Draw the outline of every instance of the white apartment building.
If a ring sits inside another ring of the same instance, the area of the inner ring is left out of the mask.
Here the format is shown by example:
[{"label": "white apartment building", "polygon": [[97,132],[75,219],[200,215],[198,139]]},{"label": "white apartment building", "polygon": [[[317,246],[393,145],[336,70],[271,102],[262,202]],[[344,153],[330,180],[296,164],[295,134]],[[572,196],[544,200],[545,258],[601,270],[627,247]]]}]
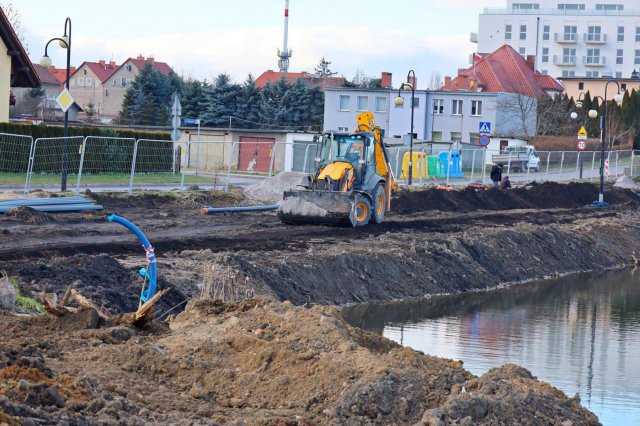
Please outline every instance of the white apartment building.
[{"label": "white apartment building", "polygon": [[479,53],[489,53],[508,43],[523,56],[536,55],[536,70],[554,77],[629,78],[634,69],[640,69],[640,0],[530,0],[526,2],[519,0],[507,0],[507,7],[503,9],[486,8],[479,16],[479,32],[472,35],[472,41],[477,41]]}]

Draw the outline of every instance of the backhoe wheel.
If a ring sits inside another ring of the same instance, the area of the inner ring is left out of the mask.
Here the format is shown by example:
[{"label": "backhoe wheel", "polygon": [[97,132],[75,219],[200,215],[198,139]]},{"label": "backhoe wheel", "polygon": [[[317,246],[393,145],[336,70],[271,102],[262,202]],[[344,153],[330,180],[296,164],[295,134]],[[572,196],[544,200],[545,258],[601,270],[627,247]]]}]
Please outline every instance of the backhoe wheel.
[{"label": "backhoe wheel", "polygon": [[371,217],[371,222],[375,224],[379,224],[383,222],[386,205],[386,198],[384,189],[382,185],[378,184],[375,188],[372,194],[373,202],[373,209]]},{"label": "backhoe wheel", "polygon": [[361,195],[356,197],[355,203],[352,214],[353,214],[352,222],[354,227],[367,225],[371,219],[372,209],[371,204],[367,198]]}]

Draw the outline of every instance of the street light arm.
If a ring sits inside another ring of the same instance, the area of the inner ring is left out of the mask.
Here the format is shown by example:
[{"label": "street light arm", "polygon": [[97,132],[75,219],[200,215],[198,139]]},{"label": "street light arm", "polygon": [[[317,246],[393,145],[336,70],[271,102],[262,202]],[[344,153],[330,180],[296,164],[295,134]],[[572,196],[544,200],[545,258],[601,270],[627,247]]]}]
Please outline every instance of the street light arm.
[{"label": "street light arm", "polygon": [[46,43],[45,47],[45,51],[44,56],[48,56],[48,47],[51,42],[56,41],[62,42],[66,45],[68,46],[70,43],[68,45],[66,39],[56,37],[51,39]]}]

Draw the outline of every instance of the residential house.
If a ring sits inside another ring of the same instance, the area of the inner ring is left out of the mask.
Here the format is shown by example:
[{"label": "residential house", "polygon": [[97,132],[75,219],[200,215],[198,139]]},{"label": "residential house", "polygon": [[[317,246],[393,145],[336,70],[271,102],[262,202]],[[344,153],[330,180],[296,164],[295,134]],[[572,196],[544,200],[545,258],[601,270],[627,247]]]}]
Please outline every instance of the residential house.
[{"label": "residential house", "polygon": [[94,120],[116,118],[119,114],[125,94],[133,81],[148,62],[153,68],[165,74],[169,74],[172,70],[168,64],[156,61],[150,57],[145,59],[142,55],[135,58],[129,58],[118,67],[114,61],[85,62],[72,74],[70,82],[70,90],[76,101],[86,112],[90,109],[88,104],[93,104]]},{"label": "residential house", "polygon": [[0,7],[0,108],[0,122],[7,122],[9,119],[9,113],[11,98],[11,87],[17,87],[32,88],[40,86],[40,81],[35,69],[16,34],[5,14]]},{"label": "residential house", "polygon": [[[589,91],[591,97],[600,96],[604,98],[605,94],[605,86],[610,79],[606,78],[594,78],[572,77],[560,78],[565,88],[566,95],[577,101],[581,93]],[[635,89],[636,91],[640,90],[640,76],[637,72],[633,72],[632,78],[616,79],[620,87],[620,92],[630,91]],[[610,100],[617,92],[618,87],[614,83],[610,83],[607,89],[607,99]]]},{"label": "residential house", "polygon": [[11,110],[11,117],[19,117],[25,115],[47,118],[56,116],[61,117],[64,115],[56,100],[63,86],[48,69],[37,64],[33,64],[35,70],[41,83],[41,88],[44,89],[44,98],[34,98],[29,95],[31,88],[25,88],[13,87],[12,91],[16,99],[15,104]]},{"label": "residential house", "polygon": [[343,87],[346,83],[346,79],[343,77],[335,77],[331,76],[327,77],[318,77],[313,74],[302,72],[297,73],[289,72],[285,73],[281,72],[276,72],[272,70],[267,70],[258,77],[255,82],[256,87],[263,88],[268,83],[276,83],[284,77],[287,82],[291,85],[294,85],[300,79],[306,87],[318,87],[323,90],[329,87]]},{"label": "residential house", "polygon": [[[64,84],[65,82],[66,84],[66,68],[57,68],[53,66],[52,65],[49,69],[50,73],[60,82]],[[72,66],[70,66],[70,75],[74,74],[76,70],[76,68]]]}]

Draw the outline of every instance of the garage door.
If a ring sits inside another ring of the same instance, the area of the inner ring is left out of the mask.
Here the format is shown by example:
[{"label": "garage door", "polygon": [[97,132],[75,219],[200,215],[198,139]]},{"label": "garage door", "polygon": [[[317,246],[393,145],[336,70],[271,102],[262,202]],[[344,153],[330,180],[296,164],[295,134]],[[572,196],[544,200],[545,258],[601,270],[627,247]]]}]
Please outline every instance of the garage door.
[{"label": "garage door", "polygon": [[271,155],[275,142],[275,138],[240,137],[239,162],[239,170],[245,171],[268,172],[271,160]]}]

